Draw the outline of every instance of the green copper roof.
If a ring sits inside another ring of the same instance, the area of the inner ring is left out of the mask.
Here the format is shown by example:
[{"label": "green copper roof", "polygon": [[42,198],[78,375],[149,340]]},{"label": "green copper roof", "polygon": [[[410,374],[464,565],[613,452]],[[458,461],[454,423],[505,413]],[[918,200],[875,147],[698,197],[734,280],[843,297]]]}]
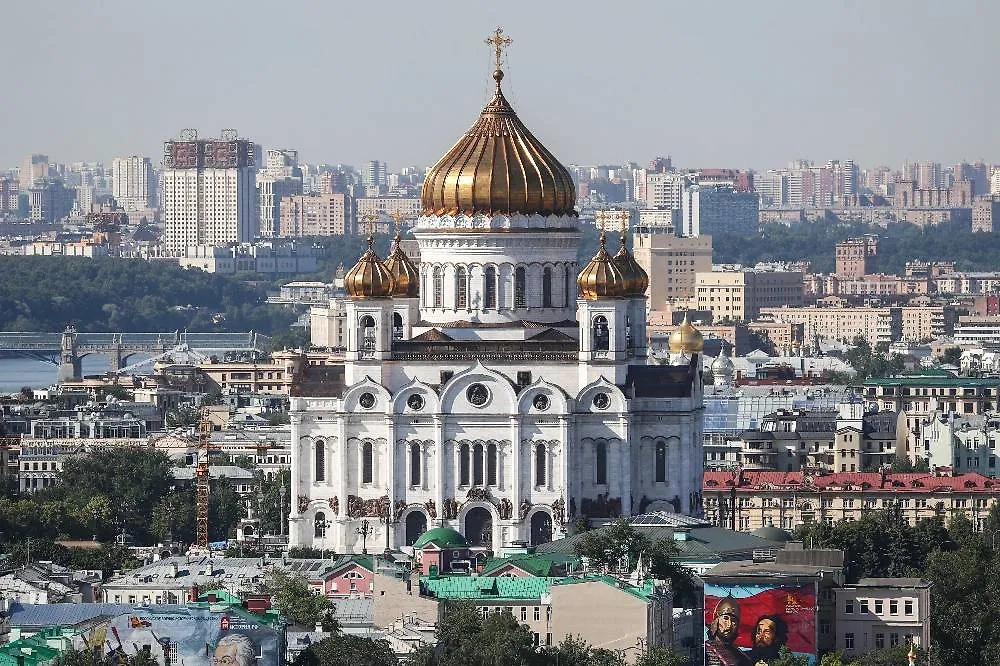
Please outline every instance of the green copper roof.
[{"label": "green copper roof", "polygon": [[538,600],[541,595],[548,592],[552,583],[556,579],[545,577],[518,577],[464,576],[421,577],[421,585],[439,599],[510,600]]},{"label": "green copper roof", "polygon": [[429,543],[433,543],[440,547],[463,547],[467,545],[466,539],[457,531],[453,529],[441,527],[428,530],[421,535],[413,545],[413,549],[419,549],[425,546]]},{"label": "green copper roof", "polygon": [[483,576],[487,576],[507,565],[512,565],[532,575],[542,577],[561,575],[582,559],[577,556],[557,553],[543,554],[532,554],[512,555],[508,557],[490,559],[485,565],[481,573]]}]

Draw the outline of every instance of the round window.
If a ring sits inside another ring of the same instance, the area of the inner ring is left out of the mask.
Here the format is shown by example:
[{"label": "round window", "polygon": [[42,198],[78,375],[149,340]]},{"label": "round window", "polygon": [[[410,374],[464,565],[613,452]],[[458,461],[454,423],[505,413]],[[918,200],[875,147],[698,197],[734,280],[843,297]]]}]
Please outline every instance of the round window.
[{"label": "round window", "polygon": [[407,404],[411,410],[418,411],[422,409],[424,405],[424,401],[423,397],[419,394],[411,394],[407,400]]},{"label": "round window", "polygon": [[541,411],[547,410],[550,403],[549,398],[543,394],[539,394],[534,397],[533,402],[533,406],[537,409]]},{"label": "round window", "polygon": [[593,400],[593,404],[596,408],[601,409],[607,409],[610,405],[610,398],[608,394],[604,393],[599,393],[594,396]]},{"label": "round window", "polygon": [[467,398],[472,405],[479,407],[481,407],[487,403],[489,399],[489,391],[484,385],[477,383],[470,386],[467,391]]},{"label": "round window", "polygon": [[359,403],[363,408],[367,409],[371,409],[375,405],[376,401],[374,394],[367,392],[361,395],[359,399]]}]

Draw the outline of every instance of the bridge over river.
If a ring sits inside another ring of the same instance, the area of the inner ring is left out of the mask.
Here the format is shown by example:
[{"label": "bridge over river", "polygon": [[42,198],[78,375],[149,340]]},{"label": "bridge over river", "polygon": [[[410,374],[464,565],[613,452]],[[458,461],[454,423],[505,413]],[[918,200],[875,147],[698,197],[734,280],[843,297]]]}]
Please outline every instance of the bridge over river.
[{"label": "bridge over river", "polygon": [[0,357],[21,356],[36,359],[59,367],[58,381],[82,378],[81,359],[92,354],[102,354],[110,359],[111,372],[121,372],[129,370],[128,359],[137,353],[156,358],[180,351],[193,351],[205,355],[235,353],[244,353],[257,356],[268,353],[270,337],[252,331],[247,333],[194,333],[183,331],[156,333],[90,333],[78,332],[71,326],[61,333],[21,332],[0,332]]}]

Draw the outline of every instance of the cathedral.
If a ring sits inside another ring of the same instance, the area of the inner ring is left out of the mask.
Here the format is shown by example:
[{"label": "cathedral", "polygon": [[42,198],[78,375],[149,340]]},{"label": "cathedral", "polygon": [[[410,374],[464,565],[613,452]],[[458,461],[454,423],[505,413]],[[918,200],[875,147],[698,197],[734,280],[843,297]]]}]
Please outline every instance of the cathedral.
[{"label": "cathedral", "polygon": [[346,359],[342,366],[308,367],[291,400],[292,508],[289,523],[290,544],[345,553],[407,547],[429,528],[446,527],[460,531],[471,546],[495,552],[505,547],[541,543],[563,536],[581,517],[597,522],[657,509],[701,516],[702,432],[701,334],[686,321],[671,335],[672,362],[656,364],[647,357],[646,317],[648,277],[627,249],[624,234],[614,255],[603,233],[596,254],[581,271],[576,264],[580,233],[571,174],[521,122],[503,94],[499,54],[503,36],[497,31],[496,93],[473,125],[427,174],[422,188],[422,213],[412,230],[421,254],[418,266],[401,251],[398,235],[383,260],[370,237],[367,250],[346,274]]}]

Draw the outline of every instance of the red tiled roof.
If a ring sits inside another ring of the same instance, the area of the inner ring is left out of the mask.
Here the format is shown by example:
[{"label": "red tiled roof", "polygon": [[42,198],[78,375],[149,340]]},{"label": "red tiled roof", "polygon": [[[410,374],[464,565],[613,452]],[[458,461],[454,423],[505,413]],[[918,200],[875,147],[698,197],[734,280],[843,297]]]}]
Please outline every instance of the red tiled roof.
[{"label": "red tiled roof", "polygon": [[[927,473],[889,473],[884,476],[876,472],[814,474],[799,472],[745,471],[740,474],[739,490],[761,490],[766,486],[772,486],[776,491],[797,488],[834,489],[846,491],[883,490],[898,492],[958,491],[1000,494],[1000,479],[995,479],[976,473],[968,473],[951,476],[937,476]],[[736,473],[725,471],[705,471],[702,490],[715,492],[732,488],[736,479]]]}]

